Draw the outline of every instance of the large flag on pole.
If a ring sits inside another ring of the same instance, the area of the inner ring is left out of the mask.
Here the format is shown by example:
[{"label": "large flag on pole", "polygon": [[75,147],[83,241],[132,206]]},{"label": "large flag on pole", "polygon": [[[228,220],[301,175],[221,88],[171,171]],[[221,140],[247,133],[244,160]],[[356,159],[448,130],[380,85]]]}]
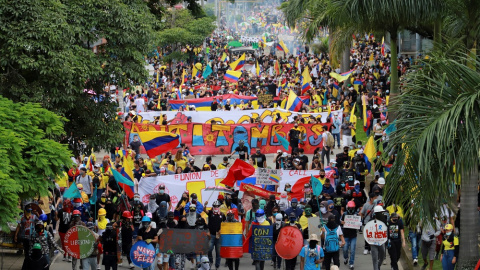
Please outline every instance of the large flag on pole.
[{"label": "large flag on pole", "polygon": [[245,64],[245,53],[243,53],[241,57],[231,64],[230,65],[231,69],[234,71],[240,70]]},{"label": "large flag on pole", "polygon": [[160,131],[149,131],[145,132],[137,132],[147,153],[150,158],[154,158],[159,155],[167,152],[175,148],[179,145],[179,135],[168,132]]},{"label": "large flag on pole", "polygon": [[303,105],[303,103],[299,97],[292,91],[290,91],[286,102],[285,105],[284,109],[291,111],[300,111]]}]

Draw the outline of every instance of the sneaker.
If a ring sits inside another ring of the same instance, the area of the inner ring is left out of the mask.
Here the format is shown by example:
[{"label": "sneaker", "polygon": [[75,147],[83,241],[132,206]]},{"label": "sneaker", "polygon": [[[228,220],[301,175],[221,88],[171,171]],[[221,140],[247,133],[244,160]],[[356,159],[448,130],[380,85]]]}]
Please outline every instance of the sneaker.
[{"label": "sneaker", "polygon": [[386,259],[383,260],[383,265],[386,265],[387,263]]},{"label": "sneaker", "polygon": [[417,266],[418,262],[418,259],[413,259],[413,265],[416,266]]},{"label": "sneaker", "polygon": [[271,261],[270,266],[273,266],[274,265],[273,261]]},{"label": "sneaker", "polygon": [[67,258],[65,257],[63,257],[62,261],[67,261]]},{"label": "sneaker", "polygon": [[130,263],[129,265],[130,269],[133,269],[135,267],[133,263]]},{"label": "sneaker", "polygon": [[354,270],[352,269],[354,269],[354,265],[350,265],[349,268],[350,269]]},{"label": "sneaker", "polygon": [[72,262],[72,258],[70,256],[68,259],[68,262]]},{"label": "sneaker", "polygon": [[425,270],[428,266],[428,262],[427,264],[424,264],[421,269],[421,270]]},{"label": "sneaker", "polygon": [[99,265],[98,264],[96,269],[98,270],[101,270],[101,266]]},{"label": "sneaker", "polygon": [[370,252],[369,251],[365,249],[363,253],[365,255],[366,255]]},{"label": "sneaker", "polygon": [[344,259],[344,265],[347,265],[348,261],[348,259]]}]

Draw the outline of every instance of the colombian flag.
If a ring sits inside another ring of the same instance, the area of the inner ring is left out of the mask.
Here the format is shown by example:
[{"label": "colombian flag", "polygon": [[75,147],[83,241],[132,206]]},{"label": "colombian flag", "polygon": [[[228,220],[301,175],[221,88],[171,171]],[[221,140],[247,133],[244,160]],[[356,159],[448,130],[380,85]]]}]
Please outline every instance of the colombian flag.
[{"label": "colombian flag", "polygon": [[270,173],[269,180],[270,180],[275,183],[279,183],[280,179],[279,176],[271,174]]},{"label": "colombian flag", "polygon": [[224,76],[224,79],[232,83],[236,83],[239,79],[242,74],[242,72],[240,71],[236,71],[228,70]]},{"label": "colombian flag", "polygon": [[288,98],[285,104],[285,108],[284,109],[291,111],[295,111],[299,112],[302,107],[303,103],[299,97],[292,91],[290,91]]},{"label": "colombian flag", "polygon": [[228,58],[225,52],[224,52],[221,58],[222,63],[223,62],[227,62]]},{"label": "colombian flag", "polygon": [[150,158],[154,158],[159,155],[167,152],[175,148],[179,145],[180,139],[179,135],[167,132],[159,131],[150,131],[146,132],[137,132],[147,153]]},{"label": "colombian flag", "polygon": [[311,88],[310,82],[312,81],[312,80],[309,73],[308,67],[306,67],[303,72],[302,75],[302,95]]},{"label": "colombian flag", "polygon": [[362,82],[361,80],[354,80],[353,85],[355,89],[356,90],[358,91],[359,90],[359,86],[364,84]]},{"label": "colombian flag", "polygon": [[282,40],[280,40],[276,47],[276,49],[280,50],[285,52],[285,54],[288,54],[289,51],[287,47]]},{"label": "colombian flag", "polygon": [[245,64],[245,53],[243,53],[241,57],[231,64],[230,66],[234,72],[235,71],[242,69]]}]

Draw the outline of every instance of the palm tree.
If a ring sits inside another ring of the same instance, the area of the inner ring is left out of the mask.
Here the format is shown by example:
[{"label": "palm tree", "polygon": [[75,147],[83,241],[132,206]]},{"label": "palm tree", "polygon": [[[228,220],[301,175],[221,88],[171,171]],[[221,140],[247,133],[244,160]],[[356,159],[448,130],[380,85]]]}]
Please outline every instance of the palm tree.
[{"label": "palm tree", "polygon": [[461,191],[460,266],[474,264],[478,258],[478,222],[477,199],[480,158],[479,154],[480,142],[480,73],[467,65],[467,61],[475,61],[475,65],[479,66],[478,58],[471,59],[463,49],[458,50],[462,43],[457,41],[455,44],[441,47],[430,54],[431,58],[422,61],[412,72],[405,76],[401,94],[393,103],[393,108],[399,114],[396,123],[397,130],[391,135],[390,144],[396,147],[398,155],[387,180],[386,193],[387,200],[396,202],[406,206],[414,199],[413,217],[417,219],[430,220],[436,215],[440,216],[439,207],[445,199],[452,204],[454,200],[454,167],[461,178]]}]

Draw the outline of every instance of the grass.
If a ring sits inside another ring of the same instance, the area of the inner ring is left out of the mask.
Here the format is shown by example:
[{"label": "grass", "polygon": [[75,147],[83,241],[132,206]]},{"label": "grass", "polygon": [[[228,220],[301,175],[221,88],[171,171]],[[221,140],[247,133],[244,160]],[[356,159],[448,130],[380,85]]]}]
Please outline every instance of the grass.
[{"label": "grass", "polygon": [[[421,269],[424,263],[420,250],[419,249],[418,260],[418,265],[413,269]],[[434,259],[433,270],[443,270],[442,265],[440,260],[435,260]],[[411,243],[408,243],[408,248],[409,256],[411,259]],[[427,266],[426,270],[430,269]]]}]

